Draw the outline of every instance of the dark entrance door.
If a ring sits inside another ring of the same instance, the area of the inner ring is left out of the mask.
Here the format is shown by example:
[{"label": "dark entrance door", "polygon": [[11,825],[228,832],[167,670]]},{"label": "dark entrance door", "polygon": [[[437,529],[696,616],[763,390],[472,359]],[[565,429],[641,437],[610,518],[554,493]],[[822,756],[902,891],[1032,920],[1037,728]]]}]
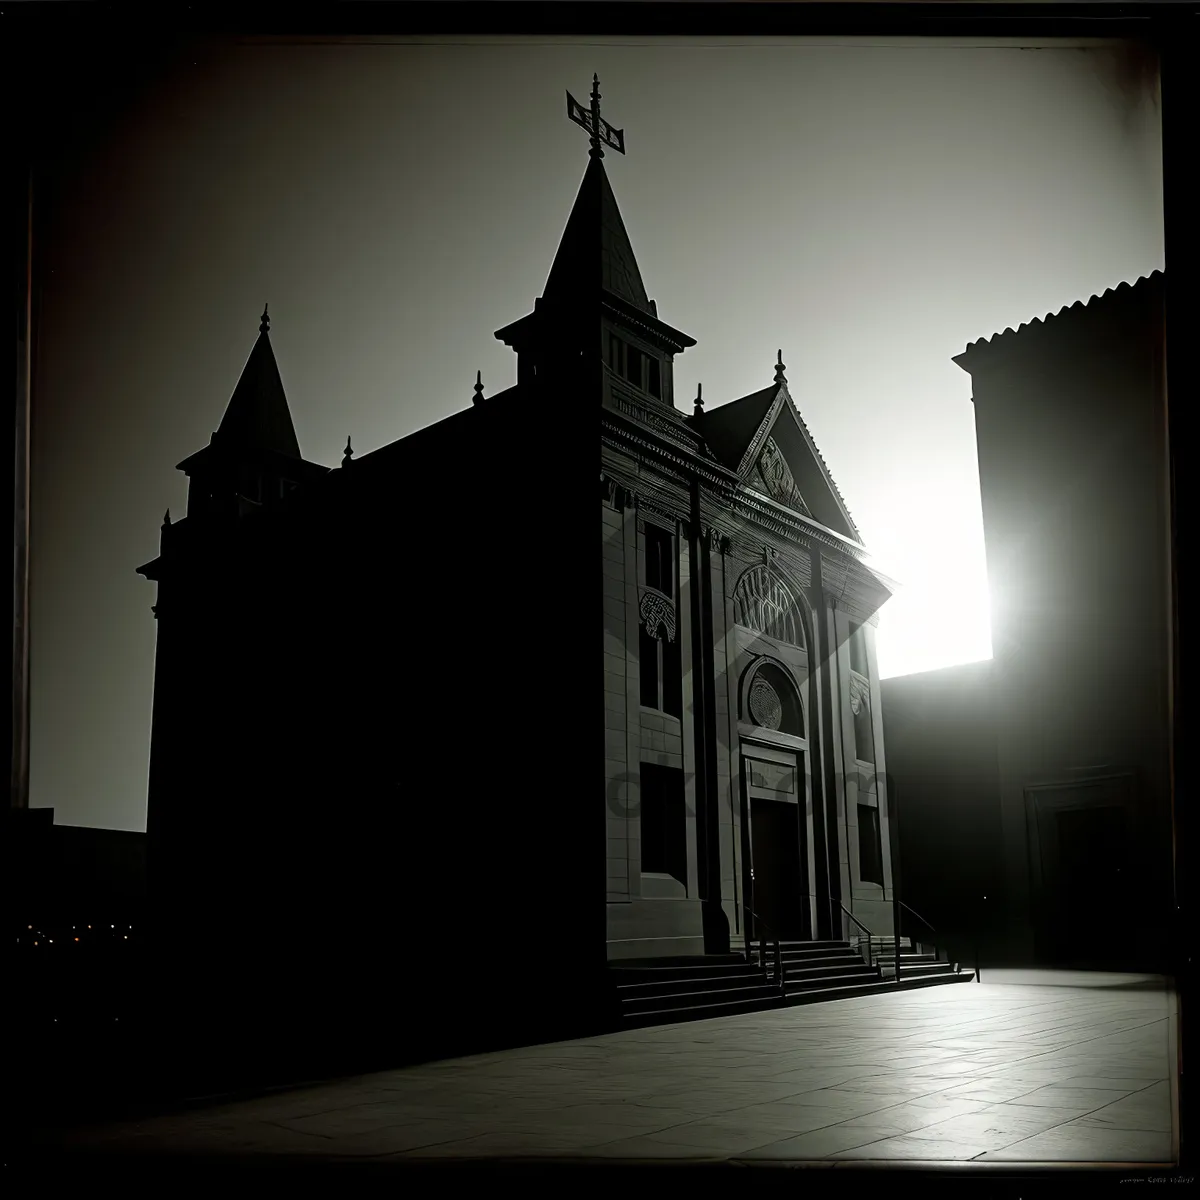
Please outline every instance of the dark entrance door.
[{"label": "dark entrance door", "polygon": [[1126,895],[1130,876],[1128,815],[1122,807],[1093,807],[1061,810],[1056,815],[1057,869],[1051,888],[1052,926],[1056,935],[1058,960],[1094,966],[1122,957],[1123,943],[1131,932],[1128,921],[1130,896]]},{"label": "dark entrance door", "polygon": [[1036,878],[1040,886],[1036,912],[1040,959],[1053,965],[1118,969],[1136,966],[1139,898],[1135,875],[1134,831],[1129,807],[1120,795],[1122,779],[1078,785],[1050,786],[1031,789]]},{"label": "dark entrance door", "polygon": [[776,800],[751,798],[750,805],[752,844],[753,910],[765,921],[779,938],[792,940],[805,939],[809,936],[805,928],[803,873],[801,869],[800,844],[797,805]]}]

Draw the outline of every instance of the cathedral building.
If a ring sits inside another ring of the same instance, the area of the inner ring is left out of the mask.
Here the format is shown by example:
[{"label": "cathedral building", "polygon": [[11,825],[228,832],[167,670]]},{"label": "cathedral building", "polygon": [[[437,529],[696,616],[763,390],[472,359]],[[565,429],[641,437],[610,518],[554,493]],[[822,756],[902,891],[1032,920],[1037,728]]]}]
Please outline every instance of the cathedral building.
[{"label": "cathedral building", "polygon": [[[890,585],[868,566],[862,539],[789,389],[781,353],[763,363],[766,385],[719,406],[676,393],[675,362],[695,341],[665,320],[648,294],[604,164],[604,146],[624,153],[623,136],[600,118],[598,88],[588,109],[569,99],[569,115],[591,135],[591,155],[541,295],[529,313],[495,333],[516,355],[516,384],[488,397],[478,376],[471,403],[426,429],[331,469],[302,456],[273,353],[267,316],[212,443],[179,464],[190,480],[186,517],[163,525],[160,555],[139,572],[156,583],[158,630],[148,824],[151,897],[188,961],[213,964],[208,995],[223,997],[230,966],[315,1010],[480,1021],[501,1011],[545,1033],[571,1024],[613,963],[744,954],[756,941],[827,942],[892,932],[892,859],[874,630]],[[583,532],[595,519],[597,449],[602,547],[598,561]],[[602,609],[604,658],[592,637]]]}]

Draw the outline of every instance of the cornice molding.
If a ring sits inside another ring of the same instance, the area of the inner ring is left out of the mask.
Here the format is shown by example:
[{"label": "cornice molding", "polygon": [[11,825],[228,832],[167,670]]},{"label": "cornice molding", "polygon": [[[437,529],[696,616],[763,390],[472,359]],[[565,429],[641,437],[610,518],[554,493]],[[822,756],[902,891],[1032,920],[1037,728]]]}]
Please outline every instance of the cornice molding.
[{"label": "cornice molding", "polygon": [[667,462],[687,477],[696,477],[711,490],[709,500],[725,507],[737,521],[755,522],[765,530],[785,540],[810,539],[838,552],[850,561],[863,561],[867,556],[866,550],[768,497],[758,495],[739,483],[732,473],[689,452],[681,445],[655,440],[652,430],[639,426],[632,427],[629,418],[622,419],[613,409],[602,409],[602,446],[605,442],[616,449],[631,448],[638,458],[653,464],[658,460]]},{"label": "cornice molding", "polygon": [[609,411],[614,411],[642,426],[649,426],[657,431],[665,434],[676,444],[682,447],[702,461],[701,452],[702,438],[686,424],[684,417],[675,410],[664,405],[656,407],[640,399],[620,379],[610,378],[609,386],[613,404]]},{"label": "cornice molding", "polygon": [[623,303],[617,298],[602,293],[600,301],[601,312],[641,333],[654,343],[675,353],[681,353],[695,344],[694,339],[668,325],[659,318],[645,313],[631,305]]}]

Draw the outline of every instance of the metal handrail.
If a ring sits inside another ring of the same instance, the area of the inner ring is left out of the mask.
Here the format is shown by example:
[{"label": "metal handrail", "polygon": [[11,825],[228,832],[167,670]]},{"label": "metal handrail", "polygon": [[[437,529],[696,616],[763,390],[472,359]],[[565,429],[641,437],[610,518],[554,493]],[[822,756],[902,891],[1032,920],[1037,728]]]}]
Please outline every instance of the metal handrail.
[{"label": "metal handrail", "polygon": [[867,935],[867,967],[873,966],[871,956],[872,935],[869,929],[860,921],[839,901],[839,906],[842,910],[843,914],[847,917],[861,930]]},{"label": "metal handrail", "polygon": [[755,927],[761,926],[763,933],[758,937],[759,947],[759,967],[765,970],[765,958],[764,941],[769,938],[773,945],[774,970],[776,982],[782,996],[786,998],[786,981],[784,976],[781,946],[779,938],[765,921],[747,905],[743,905],[743,911],[751,917]]},{"label": "metal handrail", "polygon": [[[937,930],[930,922],[909,905],[897,899],[896,904],[907,911],[925,926],[934,936],[935,941],[932,943],[934,959],[938,958],[937,935]],[[975,963],[975,981],[980,983],[978,932],[973,939],[973,944]],[[899,977],[897,961],[897,978]]]},{"label": "metal handrail", "polygon": [[[937,932],[935,927],[918,913],[913,908],[902,901],[898,900],[896,902],[900,908],[904,909],[915,917],[934,935],[933,950],[935,960],[938,954],[936,939],[937,939]],[[916,944],[914,941],[914,949]]]}]

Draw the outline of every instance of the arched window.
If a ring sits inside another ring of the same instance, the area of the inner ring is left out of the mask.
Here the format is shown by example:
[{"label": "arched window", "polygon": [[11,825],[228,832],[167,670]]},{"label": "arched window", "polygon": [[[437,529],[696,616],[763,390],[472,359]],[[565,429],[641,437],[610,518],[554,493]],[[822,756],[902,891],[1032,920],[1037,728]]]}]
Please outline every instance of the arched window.
[{"label": "arched window", "polygon": [[775,663],[767,661],[753,669],[745,696],[745,715],[755,726],[804,738],[804,717],[799,695],[789,675]]},{"label": "arched window", "polygon": [[739,624],[788,644],[800,647],[805,647],[804,628],[796,601],[785,583],[779,576],[760,565],[746,571],[738,581],[733,597],[735,621]]}]

